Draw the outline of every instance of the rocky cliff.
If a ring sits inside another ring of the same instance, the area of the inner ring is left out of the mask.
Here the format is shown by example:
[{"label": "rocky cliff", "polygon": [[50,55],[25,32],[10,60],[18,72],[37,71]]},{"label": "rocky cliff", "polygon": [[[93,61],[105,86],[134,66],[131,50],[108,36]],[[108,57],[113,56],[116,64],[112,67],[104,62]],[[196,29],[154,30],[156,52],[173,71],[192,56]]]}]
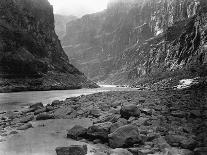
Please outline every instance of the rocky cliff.
[{"label": "rocky cliff", "polygon": [[203,0],[134,0],[130,1],[124,0],[114,0],[109,3],[108,7],[105,11],[91,15],[87,15],[82,18],[72,22],[67,25],[67,34],[63,40],[64,48],[71,59],[77,67],[91,78],[108,83],[131,83],[138,82],[142,79],[152,78],[161,80],[163,78],[173,76],[176,74],[182,75],[186,77],[191,76],[205,76],[207,59],[206,48],[206,42],[207,22],[206,17],[207,1]]},{"label": "rocky cliff", "polygon": [[64,36],[66,32],[66,24],[73,20],[77,19],[77,17],[70,15],[72,16],[67,16],[56,14],[54,15],[55,23],[55,31],[59,38],[60,39],[62,39]]},{"label": "rocky cliff", "polygon": [[63,50],[54,29],[54,21],[53,8],[47,0],[1,0],[0,3],[0,87],[3,92],[11,91],[34,90],[64,89],[87,87],[96,85],[87,80],[83,73],[82,73],[70,64],[67,56]]}]

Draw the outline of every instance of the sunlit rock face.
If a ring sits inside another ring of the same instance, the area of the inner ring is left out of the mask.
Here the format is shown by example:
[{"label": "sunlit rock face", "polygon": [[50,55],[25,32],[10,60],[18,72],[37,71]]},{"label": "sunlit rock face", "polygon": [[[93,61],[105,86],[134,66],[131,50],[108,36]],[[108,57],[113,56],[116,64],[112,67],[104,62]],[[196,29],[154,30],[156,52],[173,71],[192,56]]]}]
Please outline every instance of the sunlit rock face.
[{"label": "sunlit rock face", "polygon": [[66,52],[77,67],[91,78],[100,81],[107,81],[107,83],[113,83],[118,84],[136,80],[143,76],[154,75],[170,71],[185,70],[190,70],[196,73],[205,73],[205,66],[207,62],[207,56],[206,51],[207,45],[206,41],[207,23],[206,17],[207,1],[203,0],[134,0],[128,2],[127,0],[117,0],[110,3],[105,11],[91,15],[87,15],[82,18],[67,24],[67,33],[62,42]]},{"label": "sunlit rock face", "polygon": [[82,73],[70,64],[67,56],[63,50],[54,29],[54,22],[53,9],[47,0],[1,0],[0,3],[0,75],[1,81],[0,83],[1,91],[39,90],[60,89],[75,88],[79,88],[83,86],[89,86],[94,84],[87,80],[83,73]]}]

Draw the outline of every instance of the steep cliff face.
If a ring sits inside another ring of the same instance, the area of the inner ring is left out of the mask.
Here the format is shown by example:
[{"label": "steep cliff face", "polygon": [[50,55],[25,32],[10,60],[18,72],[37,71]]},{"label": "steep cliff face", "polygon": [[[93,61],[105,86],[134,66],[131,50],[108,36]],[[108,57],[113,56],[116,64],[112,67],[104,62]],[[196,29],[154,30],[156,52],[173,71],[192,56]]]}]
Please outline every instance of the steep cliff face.
[{"label": "steep cliff face", "polygon": [[34,90],[62,89],[71,88],[79,88],[83,86],[89,86],[94,84],[88,81],[84,75],[73,66],[69,62],[68,58],[62,48],[54,29],[54,22],[53,9],[47,0],[1,0],[0,3],[0,79],[1,91],[5,91]]},{"label": "steep cliff face", "polygon": [[63,40],[63,44],[68,54],[73,60],[79,69],[88,74],[92,78],[109,83],[125,83],[131,81],[138,81],[141,77],[160,76],[164,73],[172,72],[185,71],[191,74],[206,75],[206,68],[207,58],[206,49],[206,26],[207,22],[206,17],[207,1],[203,0],[133,0],[128,3],[126,0],[117,0],[110,3],[109,2],[108,9],[100,13],[86,16],[67,25],[67,34]]},{"label": "steep cliff face", "polygon": [[66,24],[73,20],[77,19],[77,17],[70,15],[72,16],[67,16],[56,14],[54,15],[55,23],[55,31],[59,38],[60,39],[61,39],[65,36],[66,30]]}]

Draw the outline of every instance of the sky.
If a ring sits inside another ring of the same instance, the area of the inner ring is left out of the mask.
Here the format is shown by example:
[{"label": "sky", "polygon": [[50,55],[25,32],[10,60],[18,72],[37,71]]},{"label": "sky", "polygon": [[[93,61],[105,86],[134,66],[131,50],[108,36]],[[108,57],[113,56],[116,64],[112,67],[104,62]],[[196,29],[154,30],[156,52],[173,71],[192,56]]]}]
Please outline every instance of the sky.
[{"label": "sky", "polygon": [[53,5],[54,11],[55,14],[70,15],[74,15],[79,17],[86,14],[93,13],[104,10],[107,6],[107,1],[109,0],[49,0],[50,4]]}]

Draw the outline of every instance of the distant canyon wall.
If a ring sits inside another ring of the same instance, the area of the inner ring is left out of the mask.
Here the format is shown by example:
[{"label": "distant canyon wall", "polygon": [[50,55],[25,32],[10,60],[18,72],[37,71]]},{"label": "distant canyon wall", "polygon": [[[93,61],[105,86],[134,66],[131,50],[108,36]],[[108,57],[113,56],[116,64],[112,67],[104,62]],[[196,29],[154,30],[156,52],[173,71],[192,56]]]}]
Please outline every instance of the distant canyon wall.
[{"label": "distant canyon wall", "polygon": [[170,72],[185,69],[199,74],[206,74],[207,55],[206,50],[207,14],[207,1],[203,0],[134,0],[130,1],[124,0],[117,0],[109,3],[108,8],[102,12],[88,15],[67,24],[67,29],[66,34],[62,41],[64,49],[70,58],[72,63],[76,66],[90,78],[97,81],[104,81],[108,83],[118,84],[136,80],[144,76],[148,76],[155,75],[159,73]]}]

